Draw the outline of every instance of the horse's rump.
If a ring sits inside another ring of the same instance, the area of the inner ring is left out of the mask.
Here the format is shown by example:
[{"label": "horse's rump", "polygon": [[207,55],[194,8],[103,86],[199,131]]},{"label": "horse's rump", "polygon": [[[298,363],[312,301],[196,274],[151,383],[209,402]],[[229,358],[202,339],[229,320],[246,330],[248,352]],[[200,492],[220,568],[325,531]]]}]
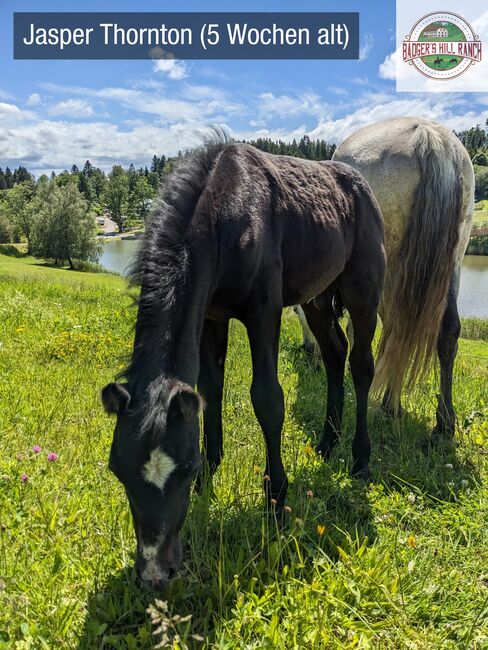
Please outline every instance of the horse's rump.
[{"label": "horse's rump", "polygon": [[473,173],[469,158],[455,135],[443,127],[430,121],[417,118],[399,118],[370,126],[355,133],[338,148],[336,155],[339,160],[344,160],[362,171],[377,195],[385,222],[388,262],[387,275],[381,309],[383,329],[379,346],[374,388],[387,385],[390,389],[394,404],[398,406],[403,383],[408,388],[426,372],[435,356],[438,337],[454,272],[466,246],[465,227],[473,185]]}]

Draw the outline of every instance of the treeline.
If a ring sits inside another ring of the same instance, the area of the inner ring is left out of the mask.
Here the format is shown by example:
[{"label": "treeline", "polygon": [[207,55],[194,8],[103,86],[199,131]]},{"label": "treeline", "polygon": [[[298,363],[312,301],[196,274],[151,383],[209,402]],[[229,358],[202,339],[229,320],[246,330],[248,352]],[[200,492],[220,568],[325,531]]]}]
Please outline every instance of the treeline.
[{"label": "treeline", "polygon": [[12,171],[8,167],[4,170],[0,168],[0,242],[17,241],[22,237],[29,243],[30,229],[24,225],[31,219],[28,215],[36,196],[41,195],[45,187],[60,188],[68,187],[76,189],[95,220],[96,216],[109,216],[117,225],[120,232],[143,223],[148,214],[162,176],[172,168],[174,159],[155,155],[150,166],[137,169],[131,164],[127,169],[115,164],[109,174],[87,160],[81,170],[76,165],[58,174],[42,175],[36,180],[23,165]]},{"label": "treeline", "polygon": [[488,127],[488,119],[485,123],[485,128],[481,127],[479,124],[468,130],[457,132],[456,134],[467,150],[473,162],[475,173],[475,197],[477,201],[488,199],[488,131],[486,127]]},{"label": "treeline", "polygon": [[11,171],[7,165],[5,172],[0,166],[0,191],[6,189],[11,189],[15,184],[26,181],[30,180],[32,176],[25,167],[21,166]]},{"label": "treeline", "polygon": [[280,140],[276,141],[269,138],[260,138],[248,141],[248,143],[263,151],[274,154],[287,155],[313,160],[330,160],[332,157],[336,148],[336,144],[330,144],[323,140],[318,139],[314,140],[305,135],[297,142],[294,138],[291,143]]},{"label": "treeline", "polygon": [[181,158],[183,154],[179,153],[176,158],[154,155],[150,165],[136,169],[132,163],[127,169],[117,164],[107,173],[87,160],[81,170],[76,165],[58,174],[42,175],[36,180],[23,165],[13,171],[8,168],[0,169],[0,243],[25,242],[29,254],[74,266],[74,260],[97,261],[101,252],[100,243],[97,239],[97,218],[109,217],[117,224],[119,232],[123,232],[128,228],[142,227],[150,209],[162,177],[172,169],[177,158]]},{"label": "treeline", "polygon": [[[36,180],[26,167],[0,169],[0,242],[26,241],[30,253],[72,263],[72,259],[97,259],[100,249],[96,242],[96,217],[108,216],[116,223],[120,232],[130,228],[143,226],[163,176],[171,171],[177,161],[188,154],[179,152],[177,156],[154,155],[149,166],[136,168],[132,163],[127,168],[115,164],[108,173],[87,160],[81,170],[76,165],[58,174],[43,175]],[[337,146],[320,139],[312,139],[306,135],[298,141],[287,142],[268,138],[259,138],[247,142],[263,151],[315,160],[330,160]],[[455,133],[471,156],[475,167],[477,200],[488,198],[488,130],[477,124],[474,128]]]}]

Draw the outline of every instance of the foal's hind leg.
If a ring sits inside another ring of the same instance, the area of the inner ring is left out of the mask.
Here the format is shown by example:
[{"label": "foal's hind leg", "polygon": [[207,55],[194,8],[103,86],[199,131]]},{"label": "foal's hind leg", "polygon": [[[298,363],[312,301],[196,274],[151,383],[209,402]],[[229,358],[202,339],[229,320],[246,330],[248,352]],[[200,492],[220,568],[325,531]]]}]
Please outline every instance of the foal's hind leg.
[{"label": "foal's hind leg", "polygon": [[274,504],[278,515],[282,512],[288,484],[281,457],[281,434],[284,418],[284,401],[282,389],[278,381],[277,372],[278,349],[281,318],[281,305],[275,307],[257,308],[249,312],[245,322],[247,329],[251,350],[253,370],[253,376],[251,388],[251,399],[256,416],[264,434],[266,446],[266,465],[264,481],[264,488],[268,505]]},{"label": "foal's hind leg", "polygon": [[344,396],[344,389],[343,385],[345,364],[347,352],[347,340],[333,312],[332,305],[332,293],[329,302],[323,309],[317,309],[312,302],[303,306],[307,321],[319,345],[327,375],[327,410],[322,437],[316,448],[318,453],[325,458],[329,457],[332,450],[338,439],[341,427]]},{"label": "foal's hind leg", "polygon": [[452,391],[453,369],[458,347],[458,342],[461,326],[457,306],[457,281],[454,277],[449,291],[447,304],[438,339],[437,350],[440,363],[440,389],[436,417],[436,425],[432,433],[434,437],[452,438],[454,436],[456,417],[452,399]]},{"label": "foal's hind leg", "polygon": [[[204,472],[208,472],[211,477],[220,464],[223,453],[222,412],[222,404],[224,377],[224,370],[228,339],[228,322],[223,323],[205,319],[200,346],[200,371],[198,381],[198,389],[207,404],[203,414],[204,425],[203,430],[203,445],[202,454],[204,462]],[[201,486],[202,475],[198,477],[197,488]]]},{"label": "foal's hind leg", "polygon": [[371,448],[368,432],[367,419],[368,396],[374,373],[374,361],[372,351],[372,342],[376,327],[378,302],[381,283],[374,278],[359,280],[352,276],[344,278],[341,282],[341,293],[344,303],[350,314],[354,330],[354,341],[349,360],[356,396],[356,429],[353,444],[353,463],[352,474],[366,480],[369,476],[369,460]]}]

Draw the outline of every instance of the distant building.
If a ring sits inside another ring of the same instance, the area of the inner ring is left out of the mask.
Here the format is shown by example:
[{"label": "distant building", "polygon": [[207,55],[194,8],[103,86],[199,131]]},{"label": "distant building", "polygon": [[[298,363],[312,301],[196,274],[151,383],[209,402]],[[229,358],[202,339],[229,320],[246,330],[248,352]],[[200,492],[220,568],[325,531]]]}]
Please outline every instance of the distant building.
[{"label": "distant building", "polygon": [[436,38],[444,38],[448,37],[448,29],[444,27],[435,25],[431,25],[430,29],[423,31],[422,35],[427,38],[433,37]]}]

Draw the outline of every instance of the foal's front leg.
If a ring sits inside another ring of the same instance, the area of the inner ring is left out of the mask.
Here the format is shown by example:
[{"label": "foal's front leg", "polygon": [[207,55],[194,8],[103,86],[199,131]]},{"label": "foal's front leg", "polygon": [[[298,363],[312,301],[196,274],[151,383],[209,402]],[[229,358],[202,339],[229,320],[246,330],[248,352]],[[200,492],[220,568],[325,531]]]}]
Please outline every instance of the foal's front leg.
[{"label": "foal's front leg", "polygon": [[284,402],[283,393],[277,377],[277,368],[278,352],[281,317],[281,307],[271,310],[256,311],[246,322],[251,350],[253,369],[253,376],[251,388],[251,397],[254,410],[264,435],[266,446],[266,466],[264,480],[264,488],[268,505],[274,505],[278,515],[282,512],[287,491],[288,483],[281,457],[281,434],[284,418]]},{"label": "foal's front leg", "polygon": [[[203,445],[202,454],[204,463],[203,472],[213,476],[221,461],[223,454],[222,405],[224,378],[224,370],[228,339],[228,322],[223,323],[205,319],[200,346],[200,369],[198,381],[198,389],[206,404],[203,414],[204,425],[203,430]],[[201,488],[202,476],[201,473],[197,480],[197,489]]]}]

